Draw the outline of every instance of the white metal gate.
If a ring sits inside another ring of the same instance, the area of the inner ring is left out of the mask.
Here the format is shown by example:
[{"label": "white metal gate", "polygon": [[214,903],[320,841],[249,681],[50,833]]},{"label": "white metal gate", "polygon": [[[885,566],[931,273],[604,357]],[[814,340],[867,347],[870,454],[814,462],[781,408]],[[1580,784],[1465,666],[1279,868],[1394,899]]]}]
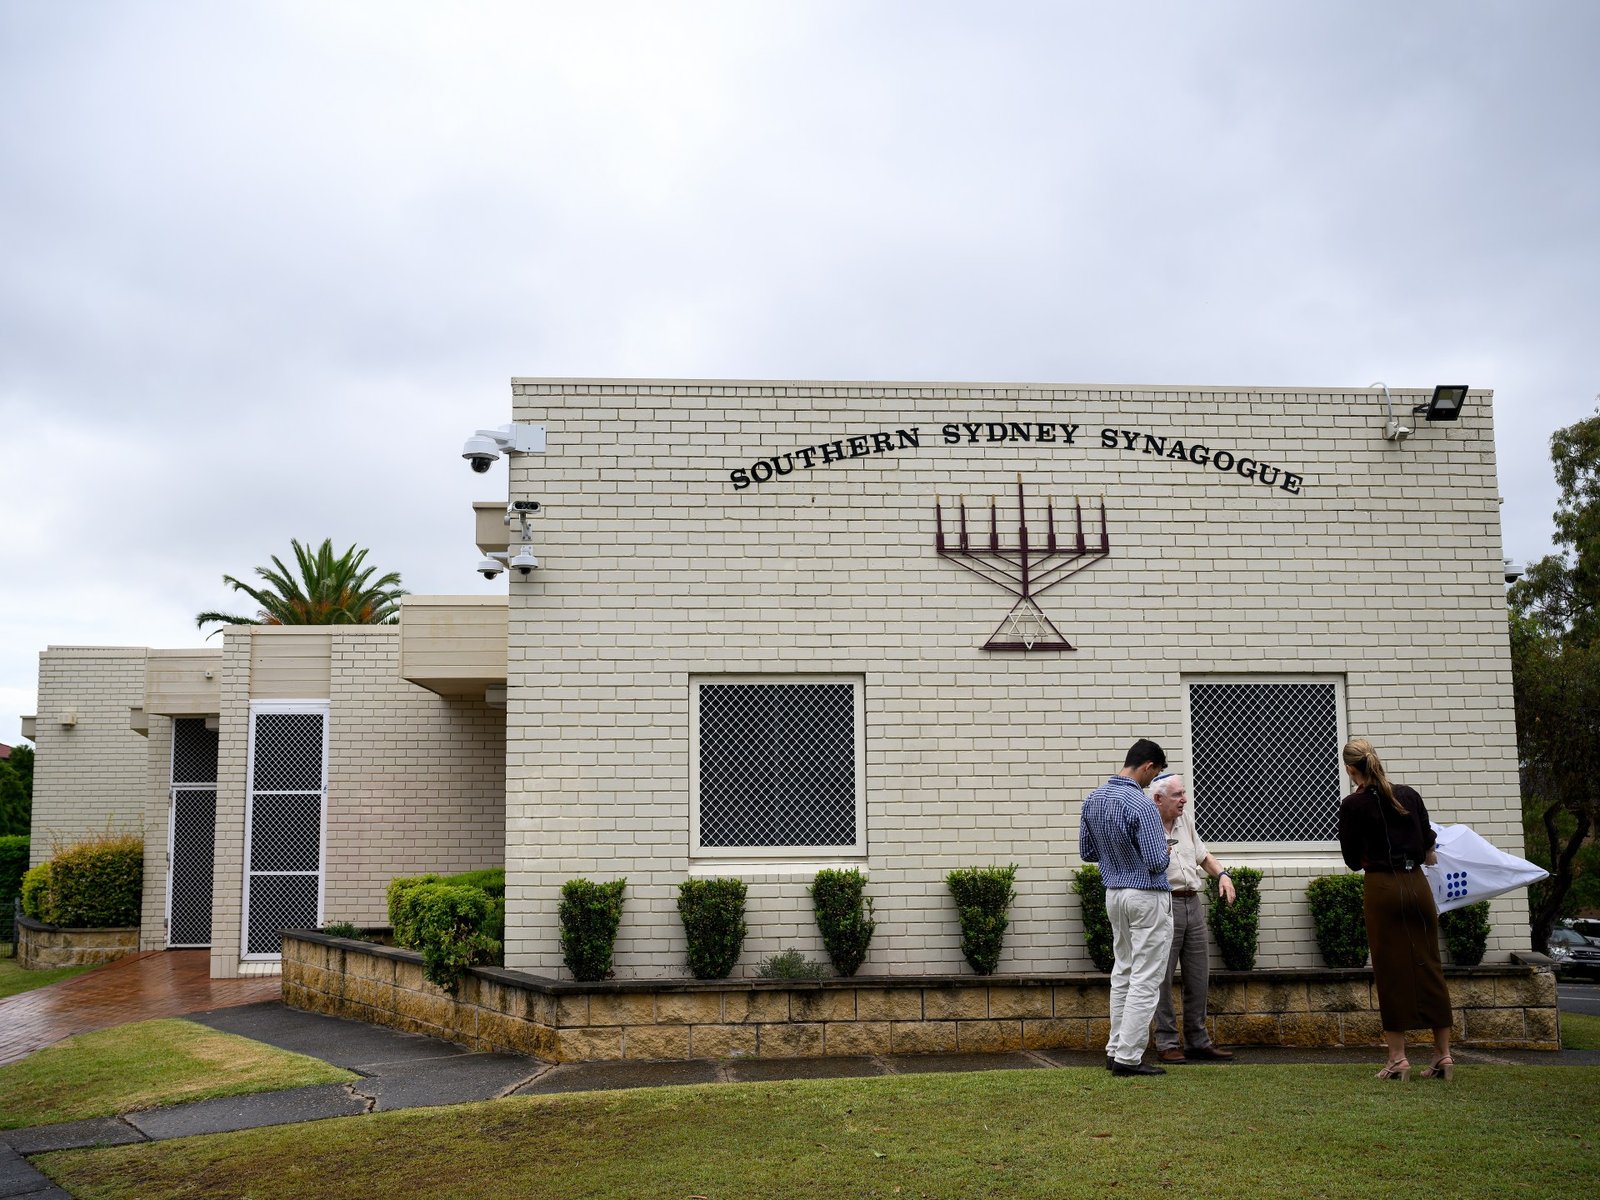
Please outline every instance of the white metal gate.
[{"label": "white metal gate", "polygon": [[243,958],[270,959],[280,956],[282,930],[315,928],[321,923],[324,858],[328,705],[326,701],[254,701],[251,708],[243,930]]},{"label": "white metal gate", "polygon": [[208,947],[211,937],[218,733],[206,727],[205,718],[178,718],[173,721],[168,834],[167,943],[169,947]]}]

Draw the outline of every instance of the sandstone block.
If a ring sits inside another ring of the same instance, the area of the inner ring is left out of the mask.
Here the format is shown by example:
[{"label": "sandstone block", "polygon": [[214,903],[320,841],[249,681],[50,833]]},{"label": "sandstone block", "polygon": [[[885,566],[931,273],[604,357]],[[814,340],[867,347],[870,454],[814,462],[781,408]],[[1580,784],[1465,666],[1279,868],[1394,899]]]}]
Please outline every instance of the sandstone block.
[{"label": "sandstone block", "polygon": [[988,988],[988,1017],[992,1019],[1045,1019],[1053,1016],[1052,989],[1043,987],[1019,987],[997,986]]},{"label": "sandstone block", "polygon": [[791,1019],[798,1022],[854,1022],[857,1018],[856,989],[827,989],[814,991],[798,991],[791,994],[790,1005]]},{"label": "sandstone block", "polygon": [[1375,1006],[1375,997],[1369,980],[1338,980],[1314,982],[1307,985],[1309,1010],[1315,1012],[1354,1013],[1369,1011]]},{"label": "sandstone block", "polygon": [[1245,1009],[1247,1013],[1262,1014],[1303,1013],[1309,1011],[1307,988],[1304,983],[1252,982],[1245,984]]},{"label": "sandstone block", "polygon": [[654,996],[650,993],[597,993],[590,996],[589,1011],[589,1023],[597,1025],[650,1025],[655,1023]]},{"label": "sandstone block", "polygon": [[656,1020],[663,1024],[708,1025],[719,1024],[722,1020],[722,994],[715,992],[697,992],[693,993],[661,993],[656,996]]},{"label": "sandstone block", "polygon": [[689,1027],[680,1024],[670,1025],[651,1025],[627,1025],[623,1030],[623,1054],[626,1059],[673,1060],[682,1060],[689,1058],[690,1042]]},{"label": "sandstone block", "polygon": [[724,1023],[741,1023],[762,1024],[787,1022],[790,1018],[790,993],[783,991],[731,991],[725,994],[724,1005]]},{"label": "sandstone block", "polygon": [[1382,1045],[1384,1041],[1382,1034],[1381,1019],[1376,1011],[1360,1013],[1345,1013],[1340,1015],[1341,1033],[1341,1044],[1348,1046],[1363,1046]]},{"label": "sandstone block", "polygon": [[1040,1020],[1023,1020],[1022,1025],[1022,1038],[1023,1048],[1031,1050],[1056,1049],[1089,1049],[1087,1038],[1089,1021],[1082,1018],[1052,1018]]},{"label": "sandstone block", "polygon": [[891,1053],[891,1023],[878,1022],[836,1021],[824,1024],[824,1052],[828,1055],[874,1055]]},{"label": "sandstone block", "polygon": [[914,987],[901,988],[862,988],[856,991],[856,1018],[865,1021],[917,1021],[923,1018],[921,989]]},{"label": "sandstone block", "polygon": [[553,998],[555,1008],[553,1025],[560,1028],[579,1027],[591,1024],[590,1015],[590,996],[586,993],[560,993]]},{"label": "sandstone block", "polygon": [[1224,1045],[1277,1045],[1280,1041],[1280,1018],[1275,1014],[1230,1014],[1217,1016],[1215,1024],[1215,1039]]},{"label": "sandstone block", "polygon": [[1022,1050],[1022,1020],[991,1019],[982,1021],[957,1021],[957,1046],[961,1052],[992,1053]]},{"label": "sandstone block", "polygon": [[988,1015],[987,1002],[987,989],[981,985],[972,987],[927,988],[922,991],[923,1014],[929,1020],[982,1019]]},{"label": "sandstone block", "polygon": [[[376,980],[392,984],[396,981],[396,962],[392,959],[356,952],[351,952],[345,956],[345,971],[350,976],[363,979]],[[408,986],[413,977],[417,983],[421,981],[421,967],[417,964],[414,976],[407,974]]]},{"label": "sandstone block", "polygon": [[1522,976],[1499,977],[1495,980],[1496,992],[1496,1007],[1547,1006],[1552,1007],[1556,1006],[1556,981],[1553,973],[1530,973]]},{"label": "sandstone block", "polygon": [[823,1055],[823,1025],[819,1023],[802,1024],[792,1023],[764,1024],[757,1026],[757,1052],[760,1057],[807,1057]]},{"label": "sandstone block", "polygon": [[940,1053],[951,1053],[958,1050],[957,1021],[917,1021],[891,1023],[891,1052],[895,1054]]},{"label": "sandstone block", "polygon": [[690,1056],[697,1058],[734,1058],[755,1056],[757,1049],[757,1026],[747,1025],[706,1024],[690,1026]]},{"label": "sandstone block", "polygon": [[1523,1010],[1519,1008],[1471,1009],[1463,1010],[1466,1028],[1465,1040],[1475,1045],[1506,1045],[1521,1044],[1529,1040]]},{"label": "sandstone block", "polygon": [[623,1058],[622,1046],[623,1034],[621,1027],[586,1027],[564,1027],[553,1031],[553,1057],[558,1061],[614,1061]]},{"label": "sandstone block", "polygon": [[1279,1023],[1279,1037],[1282,1045],[1296,1047],[1333,1046],[1340,1044],[1341,1028],[1339,1015],[1331,1013],[1296,1013],[1284,1014]]},{"label": "sandstone block", "polygon": [[1070,985],[1053,987],[1053,1015],[1058,1018],[1108,1018],[1109,1006],[1109,991],[1107,985]]},{"label": "sandstone block", "polygon": [[1491,979],[1464,977],[1455,977],[1447,981],[1452,1008],[1493,1008],[1498,1006],[1497,993],[1497,980]]}]

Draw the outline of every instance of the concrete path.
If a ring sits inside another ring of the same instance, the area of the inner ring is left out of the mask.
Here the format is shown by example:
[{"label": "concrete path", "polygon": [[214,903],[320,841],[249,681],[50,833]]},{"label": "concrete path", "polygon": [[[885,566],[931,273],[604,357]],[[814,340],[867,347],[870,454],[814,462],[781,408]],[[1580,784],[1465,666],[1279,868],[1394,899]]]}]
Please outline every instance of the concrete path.
[{"label": "concrete path", "polygon": [[278,999],[282,992],[278,976],[214,981],[209,976],[209,954],[204,949],[139,953],[52,985],[0,999],[0,1066],[19,1060],[34,1051],[73,1035],[135,1021],[176,1016],[232,1005],[251,1004]]}]

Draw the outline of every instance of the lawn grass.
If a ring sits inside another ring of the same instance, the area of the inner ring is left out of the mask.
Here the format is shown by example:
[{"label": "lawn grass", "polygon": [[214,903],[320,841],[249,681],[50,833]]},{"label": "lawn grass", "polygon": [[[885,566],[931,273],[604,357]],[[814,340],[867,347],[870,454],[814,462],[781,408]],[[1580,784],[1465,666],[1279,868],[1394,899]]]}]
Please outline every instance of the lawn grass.
[{"label": "lawn grass", "polygon": [[94,968],[88,966],[81,966],[39,970],[26,970],[20,966],[16,958],[0,958],[0,999],[35,989],[85,972]]},{"label": "lawn grass", "polygon": [[168,1019],[135,1023],[72,1037],[0,1069],[0,1129],[20,1128],[102,1116],[201,1099],[344,1081],[355,1075],[317,1060],[182,1020]]},{"label": "lawn grass", "polygon": [[1366,1066],[1235,1066],[1182,1069],[1149,1081],[1111,1078],[1104,1070],[1066,1069],[690,1087],[510,1099],[451,1108],[389,1113],[199,1138],[43,1156],[32,1161],[75,1196],[108,1200],[191,1200],[223,1196],[271,1200],[354,1195],[415,1195],[437,1200],[612,1197],[853,1197],[1162,1198],[1215,1195],[1363,1200],[1424,1194],[1463,1200],[1600,1195],[1600,1073],[1590,1068],[1463,1066],[1453,1083],[1382,1084]]},{"label": "lawn grass", "polygon": [[1600,1050],[1600,1016],[1578,1014],[1562,1012],[1560,1016],[1563,1049],[1586,1050]]}]

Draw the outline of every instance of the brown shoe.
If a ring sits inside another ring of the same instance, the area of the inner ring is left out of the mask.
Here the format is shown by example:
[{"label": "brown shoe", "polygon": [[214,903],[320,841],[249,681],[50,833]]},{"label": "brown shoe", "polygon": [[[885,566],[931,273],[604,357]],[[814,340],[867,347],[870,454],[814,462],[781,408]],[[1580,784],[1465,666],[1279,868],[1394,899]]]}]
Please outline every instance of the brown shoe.
[{"label": "brown shoe", "polygon": [[1183,1064],[1187,1062],[1184,1051],[1180,1048],[1173,1048],[1158,1050],[1157,1057],[1160,1062],[1168,1064]]},{"label": "brown shoe", "polygon": [[1214,1046],[1206,1046],[1202,1047],[1192,1047],[1187,1050],[1187,1054],[1191,1059],[1210,1061],[1230,1061],[1235,1057],[1234,1052]]}]

